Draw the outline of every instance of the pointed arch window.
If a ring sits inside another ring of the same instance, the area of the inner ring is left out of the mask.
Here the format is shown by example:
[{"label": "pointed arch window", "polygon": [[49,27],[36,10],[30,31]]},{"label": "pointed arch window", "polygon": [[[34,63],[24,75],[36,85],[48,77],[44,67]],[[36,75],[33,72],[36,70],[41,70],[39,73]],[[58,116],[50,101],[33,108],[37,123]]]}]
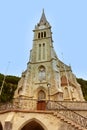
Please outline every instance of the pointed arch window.
[{"label": "pointed arch window", "polygon": [[46,31],[42,32],[39,32],[38,34],[38,38],[45,38],[46,36]]},{"label": "pointed arch window", "polygon": [[45,59],[45,43],[43,43],[43,59]]},{"label": "pointed arch window", "polygon": [[46,32],[44,30],[44,37],[46,37]]},{"label": "pointed arch window", "polygon": [[42,82],[44,80],[46,80],[46,71],[44,66],[40,66],[39,69],[39,81]]},{"label": "pointed arch window", "polygon": [[41,60],[41,44],[39,44],[39,50],[38,55],[38,59]]},{"label": "pointed arch window", "polygon": [[40,33],[38,33],[38,38],[40,38]]},{"label": "pointed arch window", "polygon": [[61,84],[62,86],[67,85],[67,78],[64,74],[61,78]]},{"label": "pointed arch window", "polygon": [[46,94],[45,93],[43,90],[40,90],[38,94],[38,100],[41,100],[46,98]]},{"label": "pointed arch window", "polygon": [[69,99],[69,95],[68,88],[66,86],[64,89],[64,100],[68,100]]},{"label": "pointed arch window", "polygon": [[43,32],[41,32],[41,38],[43,38]]}]

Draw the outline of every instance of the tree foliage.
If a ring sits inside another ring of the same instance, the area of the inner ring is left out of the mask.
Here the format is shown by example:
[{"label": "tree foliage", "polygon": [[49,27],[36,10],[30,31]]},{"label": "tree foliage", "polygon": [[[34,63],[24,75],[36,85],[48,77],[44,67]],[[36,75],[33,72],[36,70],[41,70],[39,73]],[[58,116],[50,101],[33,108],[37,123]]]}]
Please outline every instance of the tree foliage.
[{"label": "tree foliage", "polygon": [[[2,74],[0,74],[0,89],[1,91],[1,86],[2,86],[2,89],[0,97],[0,101],[2,102],[6,102],[11,101],[14,95],[14,93],[17,87],[18,82],[20,78],[15,76],[11,76],[7,75],[9,76],[5,76]],[[5,82],[4,79],[4,77],[5,78]],[[3,82],[3,80],[4,81],[4,85]],[[2,85],[3,84],[3,87]]]},{"label": "tree foliage", "polygon": [[87,80],[85,80],[81,78],[77,78],[78,83],[80,84],[82,89],[83,95],[86,101],[87,99]]}]

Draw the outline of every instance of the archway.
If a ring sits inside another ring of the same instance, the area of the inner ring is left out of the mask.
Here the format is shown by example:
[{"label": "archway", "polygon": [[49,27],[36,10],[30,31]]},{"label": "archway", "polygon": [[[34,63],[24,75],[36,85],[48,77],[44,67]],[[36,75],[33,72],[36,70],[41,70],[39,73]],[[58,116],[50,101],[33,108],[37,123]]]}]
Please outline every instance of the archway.
[{"label": "archway", "polygon": [[24,126],[21,130],[45,130],[40,124],[35,121],[32,121],[30,122]]},{"label": "archway", "polygon": [[0,130],[3,130],[1,122],[0,123]]}]

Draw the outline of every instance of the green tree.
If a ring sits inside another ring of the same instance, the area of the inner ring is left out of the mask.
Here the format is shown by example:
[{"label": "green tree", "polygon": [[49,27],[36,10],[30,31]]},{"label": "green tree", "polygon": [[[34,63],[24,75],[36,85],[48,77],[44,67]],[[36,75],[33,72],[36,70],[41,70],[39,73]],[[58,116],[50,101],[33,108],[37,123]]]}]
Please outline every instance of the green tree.
[{"label": "green tree", "polygon": [[[6,76],[5,79],[2,90],[0,97],[0,101],[2,102],[6,102],[11,101],[14,95],[14,93],[17,87],[18,82],[20,78],[15,76]],[[2,74],[0,74],[0,88],[1,88],[3,80],[4,80],[4,75]]]},{"label": "green tree", "polygon": [[81,78],[77,78],[78,83],[81,85],[81,90],[82,88],[83,95],[86,101],[87,99],[87,81]]}]

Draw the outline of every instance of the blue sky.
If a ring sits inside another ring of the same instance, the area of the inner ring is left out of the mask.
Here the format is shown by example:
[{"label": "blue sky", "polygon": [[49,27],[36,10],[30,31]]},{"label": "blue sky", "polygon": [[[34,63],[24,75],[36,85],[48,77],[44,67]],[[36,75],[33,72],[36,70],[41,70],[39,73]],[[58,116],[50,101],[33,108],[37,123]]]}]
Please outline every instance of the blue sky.
[{"label": "blue sky", "polygon": [[[87,53],[87,0],[42,0],[44,1],[38,0],[31,0],[33,1],[25,0],[0,0],[0,73],[11,75],[21,76],[22,71],[24,71],[27,67],[27,63],[29,60],[29,54],[30,50],[32,47],[33,34],[32,30],[33,30],[35,25],[39,22],[42,13],[42,9],[44,8],[47,19],[50,23],[52,27],[53,36],[54,44],[54,48],[60,60],[61,59],[65,63],[69,65],[70,64],[72,68],[73,73],[79,78],[82,78],[87,80],[87,57],[86,59]],[[62,58],[62,52],[63,54],[63,60]]]}]

